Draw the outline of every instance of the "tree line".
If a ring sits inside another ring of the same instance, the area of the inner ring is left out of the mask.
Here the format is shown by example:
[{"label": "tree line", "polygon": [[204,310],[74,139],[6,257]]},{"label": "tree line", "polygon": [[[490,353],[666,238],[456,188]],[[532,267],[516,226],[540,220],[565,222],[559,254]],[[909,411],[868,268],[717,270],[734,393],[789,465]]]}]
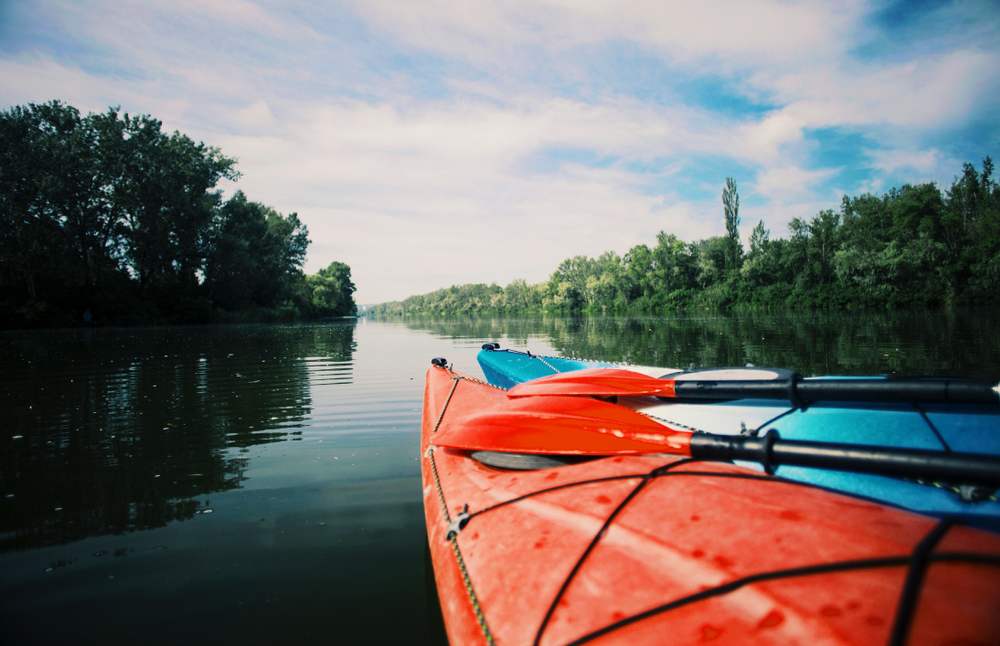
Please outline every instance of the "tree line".
[{"label": "tree line", "polygon": [[979,171],[968,162],[946,191],[934,183],[908,184],[879,195],[844,196],[839,210],[823,210],[811,219],[795,218],[788,225],[790,237],[772,239],[762,220],[752,229],[747,250],[739,237],[739,199],[736,182],[728,177],[722,196],[727,235],[687,243],[661,230],[654,246],[636,245],[623,256],[610,251],[596,258],[577,256],[564,260],[546,282],[533,285],[517,279],[507,286],[476,284],[460,285],[375,306],[373,315],[531,311],[645,313],[692,308],[728,309],[801,307],[842,309],[895,306],[994,305],[1000,303],[1000,184],[993,178],[994,162],[986,156]]},{"label": "tree line", "polygon": [[216,186],[222,179],[237,180],[236,160],[181,133],[165,134],[161,122],[147,115],[132,117],[115,108],[82,116],[76,108],[56,101],[12,107],[0,113],[0,327],[19,327],[100,324],[198,323],[288,319],[356,314],[349,266],[337,261],[315,275],[306,276],[302,270],[309,241],[307,228],[294,212],[286,216],[261,203],[250,201],[241,190],[225,201]]}]

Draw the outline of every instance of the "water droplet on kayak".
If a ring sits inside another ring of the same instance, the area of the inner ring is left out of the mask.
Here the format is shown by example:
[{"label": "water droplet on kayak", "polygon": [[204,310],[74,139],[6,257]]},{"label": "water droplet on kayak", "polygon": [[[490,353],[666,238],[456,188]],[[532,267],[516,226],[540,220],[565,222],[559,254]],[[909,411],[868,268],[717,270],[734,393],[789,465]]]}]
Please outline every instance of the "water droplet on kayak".
[{"label": "water droplet on kayak", "polygon": [[706,624],[701,627],[702,636],[701,641],[710,641],[716,639],[722,632],[722,630]]},{"label": "water droplet on kayak", "polygon": [[878,617],[874,616],[870,616],[866,618],[866,622],[870,625],[875,626],[880,626],[885,624],[884,620]]},{"label": "water droplet on kayak", "polygon": [[791,510],[785,510],[780,512],[779,516],[781,519],[795,521],[802,520],[802,516],[798,512]]},{"label": "water droplet on kayak", "polygon": [[841,611],[837,607],[830,605],[822,607],[821,611],[822,615],[828,617],[837,617],[842,615]]},{"label": "water droplet on kayak", "polygon": [[784,622],[784,616],[779,610],[773,610],[758,623],[758,629],[775,627]]},{"label": "water droplet on kayak", "polygon": [[609,504],[613,501],[607,496],[602,494],[603,495],[598,495],[595,499],[596,502],[600,504]]}]

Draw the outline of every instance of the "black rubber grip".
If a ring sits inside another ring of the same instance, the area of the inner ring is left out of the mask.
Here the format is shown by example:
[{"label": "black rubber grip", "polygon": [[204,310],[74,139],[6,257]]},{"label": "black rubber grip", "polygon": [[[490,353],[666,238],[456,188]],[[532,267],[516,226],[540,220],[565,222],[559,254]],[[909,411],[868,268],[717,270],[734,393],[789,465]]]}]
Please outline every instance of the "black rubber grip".
[{"label": "black rubber grip", "polygon": [[692,436],[690,446],[691,456],[696,459],[721,461],[738,460],[758,462],[767,467],[782,465],[818,468],[841,471],[878,474],[899,477],[943,480],[955,483],[987,485],[993,487],[1000,487],[1000,456],[894,448],[864,445],[784,440],[767,435],[762,437],[732,436],[696,432]]},{"label": "black rubber grip", "polygon": [[904,403],[1000,404],[1000,395],[997,384],[991,381],[974,379],[827,379],[803,380],[796,375],[788,379],[761,381],[676,381],[674,389],[675,397],[685,399],[773,399],[809,402],[822,401],[839,401]]}]

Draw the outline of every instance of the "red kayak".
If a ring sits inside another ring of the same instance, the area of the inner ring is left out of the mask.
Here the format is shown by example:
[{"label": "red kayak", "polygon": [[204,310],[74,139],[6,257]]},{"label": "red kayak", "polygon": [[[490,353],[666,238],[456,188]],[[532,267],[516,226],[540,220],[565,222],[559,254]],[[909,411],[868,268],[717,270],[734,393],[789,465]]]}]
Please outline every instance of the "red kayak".
[{"label": "red kayak", "polygon": [[560,444],[576,424],[598,425],[615,438],[615,421],[637,413],[590,397],[511,398],[505,391],[437,364],[427,372],[421,438],[424,506],[434,571],[449,641],[453,644],[550,645],[589,644],[934,644],[1000,644],[1000,536],[725,463],[696,460],[640,449],[608,457],[574,455],[573,450],[510,452],[508,436],[503,453],[478,444],[471,450],[454,438],[473,436],[488,444],[488,432],[503,418],[528,431],[555,427]]}]

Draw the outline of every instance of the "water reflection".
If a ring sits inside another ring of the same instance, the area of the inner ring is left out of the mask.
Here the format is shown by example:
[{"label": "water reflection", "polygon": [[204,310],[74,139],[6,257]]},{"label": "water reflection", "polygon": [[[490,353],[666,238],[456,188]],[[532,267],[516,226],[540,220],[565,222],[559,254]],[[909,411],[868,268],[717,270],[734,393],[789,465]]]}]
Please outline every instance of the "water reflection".
[{"label": "water reflection", "polygon": [[239,488],[246,475],[248,446],[297,439],[311,409],[311,376],[333,383],[350,383],[355,326],[352,322],[310,328],[267,326],[20,333],[0,334],[0,417],[3,429],[0,446],[0,552],[72,542],[92,535],[117,534],[164,526],[171,521],[189,519],[200,510],[197,496]]},{"label": "water reflection", "polygon": [[406,326],[445,337],[500,340],[530,348],[539,338],[564,356],[685,368],[696,368],[752,364],[794,369],[807,375],[864,374],[889,374],[931,376],[957,376],[995,378],[1000,372],[1000,311],[947,310],[932,312],[822,312],[726,314],[713,313],[644,317],[565,317],[541,315],[514,318],[494,317],[406,317]]}]

